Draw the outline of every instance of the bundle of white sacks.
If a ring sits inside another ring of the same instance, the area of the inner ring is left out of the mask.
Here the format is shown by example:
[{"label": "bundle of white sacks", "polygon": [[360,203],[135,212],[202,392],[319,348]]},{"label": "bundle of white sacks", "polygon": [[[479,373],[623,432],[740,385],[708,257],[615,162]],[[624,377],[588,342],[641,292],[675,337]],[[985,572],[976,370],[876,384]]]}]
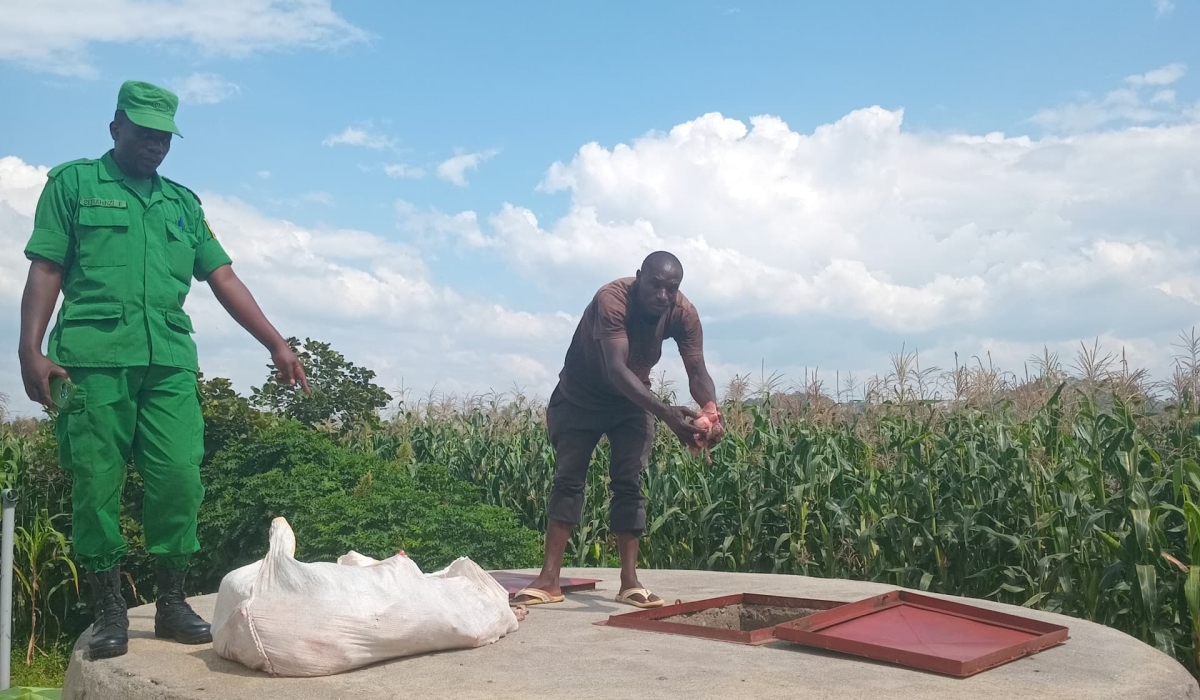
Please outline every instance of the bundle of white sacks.
[{"label": "bundle of white sacks", "polygon": [[220,585],[212,626],[214,649],[219,656],[276,676],[318,676],[338,673],[388,659],[436,651],[484,646],[518,630],[519,620],[509,604],[508,593],[494,578],[468,558],[460,558],[441,571],[425,574],[403,552],[381,562],[352,551],[333,562],[302,563],[295,559],[295,535],[284,518],[275,518],[270,527],[270,548],[264,559],[228,573]]}]

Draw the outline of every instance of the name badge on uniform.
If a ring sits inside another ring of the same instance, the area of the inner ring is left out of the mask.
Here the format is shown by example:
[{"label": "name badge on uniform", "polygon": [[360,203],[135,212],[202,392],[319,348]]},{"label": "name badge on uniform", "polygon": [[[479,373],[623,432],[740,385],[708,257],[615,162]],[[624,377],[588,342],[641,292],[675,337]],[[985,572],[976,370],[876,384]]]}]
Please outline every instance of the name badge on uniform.
[{"label": "name badge on uniform", "polygon": [[80,206],[89,207],[100,207],[126,209],[128,205],[125,200],[115,199],[93,198],[82,198],[78,201]]}]

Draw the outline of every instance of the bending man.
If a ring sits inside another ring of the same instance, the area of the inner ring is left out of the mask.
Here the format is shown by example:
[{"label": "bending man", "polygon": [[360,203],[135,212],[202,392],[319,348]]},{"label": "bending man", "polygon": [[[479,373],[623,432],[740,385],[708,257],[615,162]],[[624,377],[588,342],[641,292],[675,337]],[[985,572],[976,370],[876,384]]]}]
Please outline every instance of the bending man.
[{"label": "bending man", "polygon": [[[536,581],[513,597],[513,603],[533,605],[563,601],[559,579],[562,561],[571,528],[581,520],[586,477],[594,449],[606,434],[611,444],[610,482],[611,486],[610,530],[617,533],[621,565],[621,582],[618,600],[641,608],[661,606],[663,600],[640,585],[636,569],[640,537],[645,529],[645,501],[641,493],[641,476],[655,439],[655,419],[662,420],[689,449],[703,441],[714,445],[724,433],[716,409],[715,387],[704,363],[701,324],[695,307],[678,291],[684,273],[680,261],[668,252],[656,252],[647,257],[635,277],[616,280],[602,287],[585,310],[566,355],[560,378],[547,406],[547,427],[556,455],[556,473],[549,503],[544,565]],[[650,390],[649,373],[659,360],[664,338],[675,338],[688,376],[691,395],[714,422],[707,431],[691,423],[698,415],[685,407],[665,405]]]}]

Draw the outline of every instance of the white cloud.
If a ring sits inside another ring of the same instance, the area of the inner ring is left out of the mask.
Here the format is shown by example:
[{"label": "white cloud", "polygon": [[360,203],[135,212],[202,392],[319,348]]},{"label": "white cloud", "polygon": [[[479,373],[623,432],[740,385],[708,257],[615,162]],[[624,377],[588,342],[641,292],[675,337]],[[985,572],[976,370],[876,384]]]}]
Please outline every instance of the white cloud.
[{"label": "white cloud", "polygon": [[453,215],[448,215],[434,210],[425,213],[409,201],[399,200],[395,204],[395,210],[400,228],[407,233],[420,237],[429,235],[435,243],[450,239],[460,240],[472,248],[483,248],[489,243],[481,232],[475,212],[469,211]]},{"label": "white cloud", "polygon": [[1151,104],[1173,104],[1176,99],[1176,94],[1174,90],[1160,90],[1153,95],[1150,100]]},{"label": "white cloud", "polygon": [[396,163],[394,164],[388,164],[384,166],[384,170],[385,174],[394,179],[420,179],[424,177],[425,172],[422,168],[402,163]]},{"label": "white cloud", "polygon": [[176,78],[169,81],[170,86],[178,95],[181,102],[195,104],[214,104],[222,102],[240,93],[241,87],[219,75],[210,73],[194,73],[186,78]]},{"label": "white cloud", "polygon": [[482,257],[503,256],[512,269],[557,298],[586,300],[595,287],[614,277],[633,274],[644,255],[658,248],[674,251],[685,263],[684,290],[711,324],[706,334],[729,366],[785,368],[791,363],[846,368],[886,366],[885,354],[905,343],[946,349],[972,338],[1022,344],[1070,344],[1095,335],[1166,347],[1180,330],[1200,320],[1200,169],[1200,123],[1173,123],[1067,137],[913,133],[903,129],[903,112],[872,107],[802,134],[775,117],[756,117],[748,124],[713,113],[613,148],[587,143],[571,161],[550,166],[539,190],[570,193],[571,203],[565,216],[543,224],[529,208],[510,204],[491,214],[399,211],[403,225],[454,236]]},{"label": "white cloud", "polygon": [[438,177],[461,187],[468,186],[465,176],[466,170],[477,170],[481,163],[495,156],[499,151],[492,149],[486,151],[467,153],[462,153],[448,159],[440,164],[437,169]]},{"label": "white cloud", "polygon": [[369,126],[349,126],[341,132],[331,135],[322,142],[324,146],[353,146],[379,150],[385,150],[394,148],[396,144],[395,140],[372,130]]},{"label": "white cloud", "polygon": [[1162,17],[1171,14],[1176,8],[1176,3],[1172,0],[1155,0],[1155,9],[1156,17]]},{"label": "white cloud", "polygon": [[1173,84],[1182,78],[1186,72],[1186,65],[1181,63],[1173,63],[1140,75],[1134,75],[1126,78],[1127,82],[1135,86],[1160,86]]},{"label": "white cloud", "polygon": [[1159,88],[1176,83],[1186,74],[1186,66],[1181,63],[1173,63],[1145,73],[1129,76],[1124,80],[1127,86],[1112,90],[1102,98],[1071,103],[1039,111],[1029,120],[1051,131],[1073,133],[1084,132],[1113,123],[1148,124],[1188,120],[1188,110],[1175,107],[1175,90],[1156,89],[1148,98],[1145,94],[1146,88]]},{"label": "white cloud", "polygon": [[[521,385],[543,395],[550,390],[578,316],[599,285],[634,271],[646,253],[660,248],[678,253],[686,268],[683,290],[702,312],[709,363],[719,385],[734,375],[780,370],[794,383],[816,366],[831,387],[839,371],[887,372],[889,353],[917,348],[926,366],[989,353],[1013,372],[1044,344],[1067,355],[1096,337],[1113,352],[1125,346],[1132,362],[1165,376],[1178,333],[1200,323],[1200,117],[1178,116],[1071,136],[915,132],[906,128],[903,111],[869,107],[810,130],[796,130],[777,117],[761,116],[745,122],[712,113],[616,146],[586,143],[570,158],[549,166],[538,191],[565,194],[569,201],[562,216],[536,216],[533,201],[509,203],[490,211],[441,211],[406,201],[395,202],[396,239],[366,231],[300,227],[220,194],[202,193],[210,221],[233,254],[238,270],[283,332],[328,340],[378,371],[388,387],[403,382],[414,390],[473,391]],[[45,171],[12,158],[0,160],[0,311],[0,337],[15,327],[15,307],[25,270],[20,253]],[[208,373],[232,375],[242,386],[263,376],[253,359],[263,355],[200,286],[189,306],[196,318]],[[446,264],[440,247],[451,247],[459,280],[436,280],[421,252]],[[1162,76],[1124,87],[1145,103],[1168,84]],[[668,343],[661,366],[686,398],[677,359]],[[0,366],[0,391],[20,394],[10,362]],[[1171,107],[1192,103],[1177,96]]]},{"label": "white cloud", "polygon": [[9,0],[4,3],[4,21],[0,23],[0,60],[12,61],[39,70],[61,74],[89,77],[97,75],[88,51],[94,44],[121,44],[144,43],[175,50],[182,48],[194,50],[205,56],[244,57],[258,53],[296,48],[332,49],[368,40],[369,35],[333,10],[331,0],[180,0],[168,3],[155,0]]},{"label": "white cloud", "polygon": [[269,171],[263,170],[257,173],[257,177],[263,180],[270,180],[273,174]]}]

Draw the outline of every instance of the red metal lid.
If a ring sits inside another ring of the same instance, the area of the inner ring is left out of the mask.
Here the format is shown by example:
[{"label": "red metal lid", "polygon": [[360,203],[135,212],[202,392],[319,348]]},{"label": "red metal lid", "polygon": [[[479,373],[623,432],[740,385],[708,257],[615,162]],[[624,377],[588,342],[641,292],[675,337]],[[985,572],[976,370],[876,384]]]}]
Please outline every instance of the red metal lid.
[{"label": "red metal lid", "polygon": [[[505,587],[511,597],[515,595],[518,591],[528,586],[536,579],[536,575],[507,572],[489,572],[492,577]],[[600,580],[594,579],[561,578],[560,585],[564,594],[586,590],[592,590]]]},{"label": "red metal lid", "polygon": [[777,626],[774,635],[779,639],[961,677],[965,677],[1064,642],[1068,639],[1068,628],[1022,617],[904,591],[889,593]]}]

